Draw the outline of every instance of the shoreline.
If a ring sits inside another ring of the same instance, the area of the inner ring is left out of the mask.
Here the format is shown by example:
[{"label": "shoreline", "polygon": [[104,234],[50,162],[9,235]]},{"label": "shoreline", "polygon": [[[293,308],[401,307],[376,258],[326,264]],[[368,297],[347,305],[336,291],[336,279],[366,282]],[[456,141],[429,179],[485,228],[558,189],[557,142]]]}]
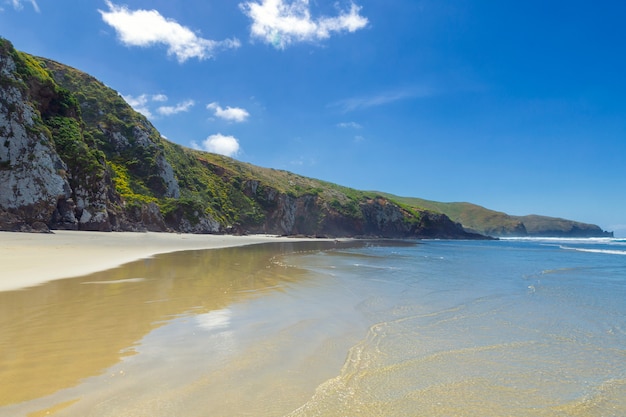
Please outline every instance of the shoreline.
[{"label": "shoreline", "polygon": [[246,236],[144,232],[109,232],[67,231],[59,230],[52,233],[43,233],[0,232],[0,263],[2,270],[0,278],[0,291],[18,290],[42,284],[54,280],[76,277],[117,267],[127,263],[152,257],[159,254],[181,251],[216,249],[266,243],[277,242],[318,241],[325,239],[309,238],[298,238],[269,235],[250,235]]}]

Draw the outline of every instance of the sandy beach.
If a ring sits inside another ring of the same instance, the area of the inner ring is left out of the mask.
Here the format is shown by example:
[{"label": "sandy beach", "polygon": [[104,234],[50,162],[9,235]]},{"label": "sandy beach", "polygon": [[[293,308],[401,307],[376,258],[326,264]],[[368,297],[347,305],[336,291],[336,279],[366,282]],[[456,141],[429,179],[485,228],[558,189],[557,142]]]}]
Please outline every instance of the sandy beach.
[{"label": "sandy beach", "polygon": [[191,234],[114,232],[110,233],[78,231],[56,231],[50,234],[0,232],[0,263],[2,270],[0,277],[0,291],[6,291],[29,287],[52,280],[79,276],[116,267],[129,262],[150,257],[157,254],[188,250],[214,249],[272,242],[306,240],[266,235],[234,236],[228,235],[195,235]]}]

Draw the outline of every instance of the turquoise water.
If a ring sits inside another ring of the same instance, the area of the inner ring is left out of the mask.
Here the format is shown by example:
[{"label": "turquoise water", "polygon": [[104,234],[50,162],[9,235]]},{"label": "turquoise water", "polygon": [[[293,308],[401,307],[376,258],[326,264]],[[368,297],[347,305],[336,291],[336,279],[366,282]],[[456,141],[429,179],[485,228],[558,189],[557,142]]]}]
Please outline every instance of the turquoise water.
[{"label": "turquoise water", "polygon": [[1,299],[0,356],[0,416],[456,416],[626,416],[626,242],[614,239],[578,240],[516,240],[492,241],[359,242],[354,244],[292,244],[170,254],[81,278],[57,281],[28,290],[8,293]]}]

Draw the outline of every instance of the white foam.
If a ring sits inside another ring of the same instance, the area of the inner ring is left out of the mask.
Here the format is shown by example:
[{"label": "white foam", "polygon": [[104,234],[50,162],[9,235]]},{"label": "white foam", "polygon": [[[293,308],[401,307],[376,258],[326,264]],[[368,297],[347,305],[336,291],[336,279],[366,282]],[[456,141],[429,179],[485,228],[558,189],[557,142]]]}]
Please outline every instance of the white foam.
[{"label": "white foam", "polygon": [[626,240],[606,237],[586,238],[562,237],[501,237],[500,240],[505,241],[519,241],[542,242],[562,242],[583,243],[606,244],[619,244],[626,245]]},{"label": "white foam", "polygon": [[607,254],[618,255],[626,255],[626,251],[624,250],[601,249],[580,248],[576,248],[564,246],[560,246],[561,249],[567,250],[571,250],[580,252],[597,253]]}]

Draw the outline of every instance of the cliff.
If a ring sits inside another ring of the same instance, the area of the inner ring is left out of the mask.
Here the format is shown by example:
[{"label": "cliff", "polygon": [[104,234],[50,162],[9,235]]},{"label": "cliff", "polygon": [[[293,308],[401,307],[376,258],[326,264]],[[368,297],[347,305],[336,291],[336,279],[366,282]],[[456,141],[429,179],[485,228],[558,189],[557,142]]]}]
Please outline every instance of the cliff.
[{"label": "cliff", "polygon": [[442,203],[375,192],[364,192],[278,170],[262,168],[217,155],[185,148],[165,139],[144,116],[134,111],[117,92],[107,87],[90,75],[51,60],[37,57],[15,50],[9,41],[0,38],[0,230],[43,231],[58,229],[111,231],[174,231],[188,233],[265,233],[289,235],[456,238],[477,238],[481,236],[612,236],[594,225],[542,216],[512,216],[468,203]]},{"label": "cliff", "polygon": [[173,231],[189,233],[262,233],[296,235],[401,237],[480,238],[478,234],[470,233],[441,213],[410,207],[376,193],[363,192],[277,170],[262,168],[217,155],[185,148],[163,138],[146,118],[132,109],[117,93],[89,75],[54,61],[29,55],[14,49],[10,42],[0,39],[0,230],[17,230],[21,231],[61,229],[111,231]]}]

